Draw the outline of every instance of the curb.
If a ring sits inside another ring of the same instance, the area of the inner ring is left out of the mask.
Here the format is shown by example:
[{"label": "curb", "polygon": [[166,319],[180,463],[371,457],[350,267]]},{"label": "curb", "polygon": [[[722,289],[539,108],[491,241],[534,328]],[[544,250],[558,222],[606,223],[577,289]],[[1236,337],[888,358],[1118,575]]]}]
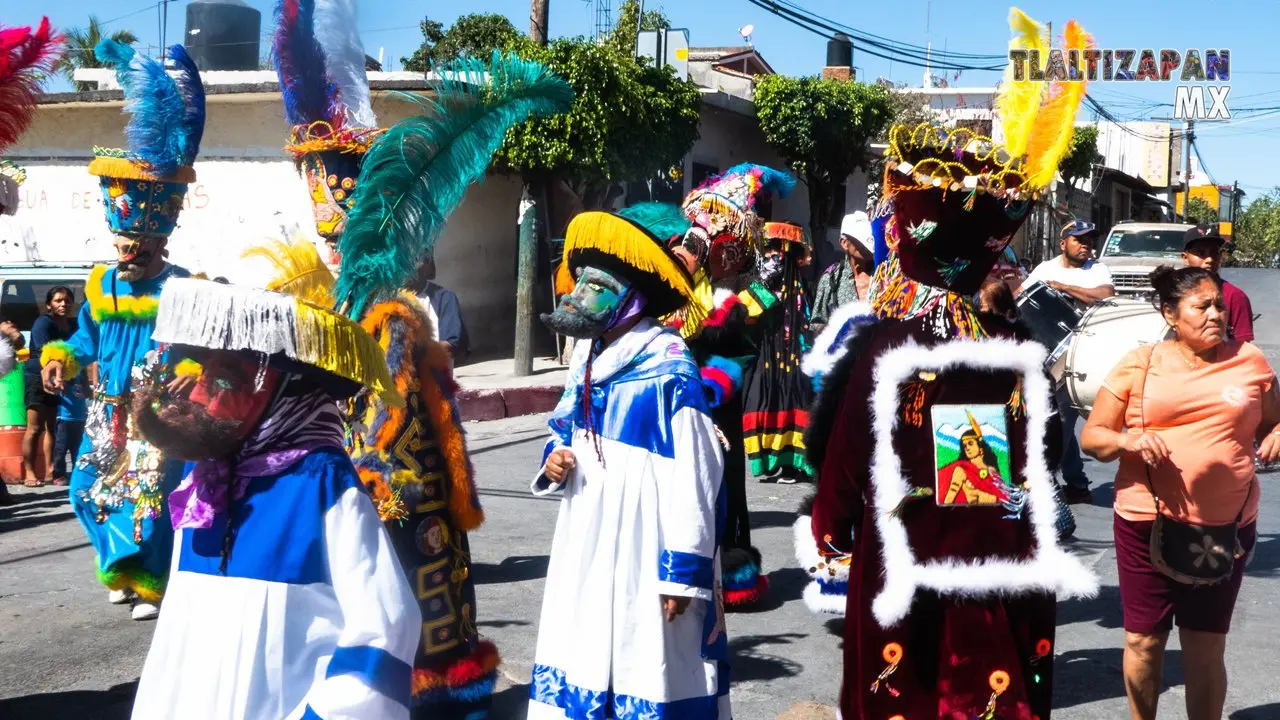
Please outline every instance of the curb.
[{"label": "curb", "polygon": [[480,390],[461,389],[458,394],[459,411],[463,421],[472,422],[488,421],[549,412],[554,409],[563,391],[563,386],[535,386],[529,387]]}]

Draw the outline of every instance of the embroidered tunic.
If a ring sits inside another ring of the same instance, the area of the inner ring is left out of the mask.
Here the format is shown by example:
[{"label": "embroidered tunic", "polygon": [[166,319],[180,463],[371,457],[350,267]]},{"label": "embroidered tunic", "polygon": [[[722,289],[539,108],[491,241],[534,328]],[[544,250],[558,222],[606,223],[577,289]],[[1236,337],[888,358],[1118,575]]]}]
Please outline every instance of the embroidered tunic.
[{"label": "embroidered tunic", "polygon": [[468,531],[478,528],[484,519],[454,398],[455,389],[448,355],[432,338],[432,323],[415,297],[406,294],[376,305],[361,323],[385,351],[391,376],[407,407],[390,409],[366,393],[355,402],[353,416],[361,421],[351,432],[350,450],[362,481],[372,494],[391,537],[394,554],[413,592],[422,617],[419,648],[413,657],[413,716],[438,720],[479,720],[487,715],[500,657],[494,644],[481,639],[475,626],[476,598],[470,567]]},{"label": "embroidered tunic", "polygon": [[190,276],[187,270],[170,264],[158,276],[131,283],[118,279],[115,267],[94,266],[85,285],[86,300],[78,315],[79,328],[68,341],[45,344],[40,364],[55,360],[63,361],[65,378],[73,377],[85,366],[97,362],[98,383],[88,409],[85,435],[80,450],[80,459],[70,477],[70,502],[97,554],[98,578],[111,589],[131,589],[143,599],[154,603],[163,595],[173,536],[164,497],[181,479],[183,463],[165,460],[133,429],[127,409],[135,379],[143,377],[146,357],[157,345],[151,340],[161,287],[168,278]]},{"label": "embroidered tunic", "polygon": [[[663,717],[730,718],[727,640],[721,607],[717,553],[725,501],[721,471],[723,460],[696,364],[676,332],[646,319],[591,360],[590,422],[583,407],[585,371],[592,343],[583,341],[576,347],[565,392],[549,423],[553,434],[544,452],[569,447],[577,462],[565,484],[554,486],[540,473],[531,486],[535,495],[563,492],[548,570],[531,687],[530,719],[611,717],[620,720]],[[684,614],[667,624],[661,600],[662,595],[693,598]]]},{"label": "embroidered tunic", "polygon": [[305,720],[348,718],[408,719],[410,668],[419,637],[417,604],[394,556],[390,540],[343,449],[321,447],[276,475],[252,479],[231,513],[235,536],[224,576],[219,569],[228,514],[217,513],[210,528],[178,530],[165,609],[160,616],[134,701],[133,720],[223,720],[227,718]]}]

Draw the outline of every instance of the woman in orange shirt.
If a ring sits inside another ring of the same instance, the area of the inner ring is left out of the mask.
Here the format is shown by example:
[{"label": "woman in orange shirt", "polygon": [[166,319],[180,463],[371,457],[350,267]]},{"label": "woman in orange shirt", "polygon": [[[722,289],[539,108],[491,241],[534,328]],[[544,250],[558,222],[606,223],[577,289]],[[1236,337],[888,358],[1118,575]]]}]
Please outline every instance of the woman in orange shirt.
[{"label": "woman in orange shirt", "polygon": [[[1188,720],[1217,720],[1222,717],[1227,681],[1224,659],[1226,639],[1246,560],[1255,542],[1260,487],[1254,472],[1254,441],[1261,440],[1258,456],[1267,463],[1280,457],[1280,401],[1275,374],[1261,352],[1251,344],[1228,340],[1220,280],[1203,269],[1161,267],[1151,274],[1157,305],[1174,332],[1171,339],[1129,352],[1107,377],[1081,436],[1082,451],[1103,462],[1120,459],[1115,482],[1115,544],[1126,635],[1123,670],[1132,718],[1136,720],[1155,719],[1166,641],[1174,623],[1178,624],[1185,668]],[[1235,563],[1233,572],[1225,581],[1209,586],[1184,585],[1159,572],[1151,561],[1150,540],[1157,505],[1150,488],[1159,496],[1160,513],[1175,521],[1215,527],[1238,522],[1238,539],[1246,554]]]}]

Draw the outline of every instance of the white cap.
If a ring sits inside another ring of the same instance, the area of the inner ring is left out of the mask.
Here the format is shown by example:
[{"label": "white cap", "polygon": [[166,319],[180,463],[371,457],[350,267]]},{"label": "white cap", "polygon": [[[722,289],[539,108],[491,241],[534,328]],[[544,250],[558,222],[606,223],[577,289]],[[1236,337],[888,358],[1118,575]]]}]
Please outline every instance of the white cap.
[{"label": "white cap", "polygon": [[840,235],[849,237],[857,242],[868,252],[874,252],[872,245],[873,234],[872,225],[866,212],[862,211],[856,211],[845,216],[841,224]]}]

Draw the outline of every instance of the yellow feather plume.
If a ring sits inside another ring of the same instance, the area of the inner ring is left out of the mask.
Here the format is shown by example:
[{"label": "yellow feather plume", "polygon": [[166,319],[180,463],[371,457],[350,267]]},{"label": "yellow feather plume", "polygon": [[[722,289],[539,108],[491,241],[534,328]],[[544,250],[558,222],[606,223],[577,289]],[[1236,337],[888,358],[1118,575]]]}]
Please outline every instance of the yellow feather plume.
[{"label": "yellow feather plume", "polygon": [[[1004,132],[1004,144],[1011,157],[1020,157],[1026,151],[1029,137],[1036,123],[1036,115],[1040,108],[1046,85],[1043,81],[1031,81],[1029,71],[1021,82],[1014,80],[1012,60],[1006,70],[996,107]],[[1014,35],[1010,43],[1010,50],[1038,50],[1041,64],[1047,59],[1049,44],[1045,27],[1015,7],[1010,10],[1009,22]]]},{"label": "yellow feather plume", "polygon": [[324,264],[314,244],[305,238],[297,238],[288,244],[276,240],[246,250],[241,257],[245,259],[259,257],[270,263],[273,272],[267,284],[266,289],[291,295],[319,307],[329,307],[333,305],[332,290],[334,283],[333,275]]},{"label": "yellow feather plume", "polygon": [[[1033,133],[1030,137],[1026,148],[1027,158],[1024,167],[1027,177],[1022,187],[1032,191],[1047,187],[1052,181],[1059,164],[1069,150],[1074,130],[1074,123],[1077,110],[1085,94],[1086,84],[1084,76],[1073,80],[1054,82],[1054,92],[1035,118]],[[1075,21],[1068,21],[1064,34],[1065,47],[1064,55],[1071,50],[1082,51],[1093,45],[1092,37]]]}]

